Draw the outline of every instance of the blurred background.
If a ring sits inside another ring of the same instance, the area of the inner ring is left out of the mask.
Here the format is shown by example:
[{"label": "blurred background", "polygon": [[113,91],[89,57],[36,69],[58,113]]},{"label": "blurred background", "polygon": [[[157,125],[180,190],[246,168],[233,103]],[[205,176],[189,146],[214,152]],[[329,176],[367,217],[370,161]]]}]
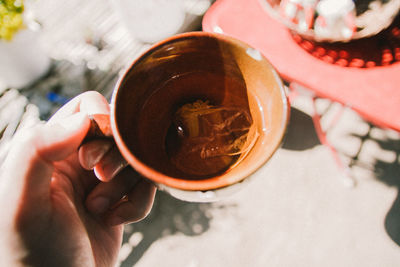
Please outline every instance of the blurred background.
[{"label": "blurred background", "polygon": [[[365,121],[355,112],[329,100],[320,98],[316,101],[317,109],[323,115],[321,123],[326,129],[339,110],[344,110],[335,126],[327,129],[328,138],[338,151],[340,158],[349,168],[353,186],[349,186],[343,170],[338,167],[328,148],[320,143],[312,121],[313,103],[305,92],[293,99],[290,123],[284,143],[270,162],[254,175],[248,185],[235,195],[216,203],[191,203],[180,201],[162,192],[158,192],[153,210],[144,221],[126,226],[118,266],[183,266],[187,267],[218,266],[398,266],[400,261],[400,137],[398,132],[379,128]],[[97,90],[109,99],[119,74],[137,57],[155,42],[177,33],[201,29],[201,18],[215,1],[209,0],[85,0],[36,0],[25,1],[24,17],[27,27],[10,42],[0,41],[0,53],[13,53],[16,57],[4,67],[0,66],[0,161],[5,157],[10,139],[19,128],[48,119],[59,107],[78,94],[88,90]]]}]

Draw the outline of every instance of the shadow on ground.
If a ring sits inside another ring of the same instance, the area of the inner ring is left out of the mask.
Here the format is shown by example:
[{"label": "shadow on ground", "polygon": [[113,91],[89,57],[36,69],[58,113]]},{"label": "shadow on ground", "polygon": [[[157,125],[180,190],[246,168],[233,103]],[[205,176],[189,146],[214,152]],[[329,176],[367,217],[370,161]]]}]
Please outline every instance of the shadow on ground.
[{"label": "shadow on ground", "polygon": [[[374,128],[371,124],[369,131],[364,135],[351,134],[351,136],[356,137],[362,141],[358,153],[354,156],[350,158],[350,167],[357,166],[371,170],[377,179],[389,186],[397,188],[398,194],[387,214],[384,223],[385,230],[389,236],[396,244],[400,246],[400,139],[394,139],[388,136],[379,139],[371,136],[371,132]],[[292,150],[303,150],[308,149],[320,144],[320,142],[316,134],[312,119],[309,115],[297,109],[292,108],[290,122],[282,148]],[[382,151],[396,154],[394,160],[389,162],[378,159],[375,155],[371,155],[374,159],[373,165],[365,164],[359,157],[367,141],[376,143]],[[376,128],[374,129],[384,132],[383,129]]]},{"label": "shadow on ground", "polygon": [[[374,162],[372,168],[376,179],[391,187],[395,187],[398,191],[397,196],[386,216],[384,222],[385,229],[390,238],[398,245],[400,246],[400,139],[396,139],[386,136],[383,138],[378,139],[372,137],[370,133],[374,126],[370,125],[370,130],[364,135],[352,135],[362,140],[360,149],[356,156],[352,157],[351,166],[358,165],[358,166],[370,168],[360,161],[359,156],[366,141],[371,141],[377,144],[381,150],[395,154],[394,160],[390,161],[384,161],[374,157]],[[385,130],[379,129],[383,131]]]},{"label": "shadow on ground", "polygon": [[309,115],[297,109],[292,107],[291,110],[290,119],[287,130],[282,147],[282,148],[290,150],[295,150],[299,151],[309,149],[321,143],[320,142],[316,133],[312,119]]},{"label": "shadow on ground", "polygon": [[374,141],[380,146],[380,148],[386,151],[391,151],[395,153],[395,158],[393,162],[388,162],[380,160],[376,160],[374,166],[374,171],[377,179],[389,186],[397,188],[398,193],[396,198],[390,209],[387,214],[384,223],[386,232],[395,243],[400,246],[400,140],[396,140],[391,138],[386,138],[383,140],[377,140],[369,137]]},{"label": "shadow on ground", "polygon": [[[128,246],[130,253],[120,266],[132,266],[136,264],[151,245],[157,240],[161,238],[179,233],[189,236],[194,236],[199,235],[205,232],[209,229],[211,217],[209,210],[212,204],[206,203],[191,203],[178,200],[160,190],[157,194],[153,208],[149,216],[144,220],[138,223],[127,226],[124,234],[123,247]],[[131,240],[135,235],[140,237],[140,240]]]}]

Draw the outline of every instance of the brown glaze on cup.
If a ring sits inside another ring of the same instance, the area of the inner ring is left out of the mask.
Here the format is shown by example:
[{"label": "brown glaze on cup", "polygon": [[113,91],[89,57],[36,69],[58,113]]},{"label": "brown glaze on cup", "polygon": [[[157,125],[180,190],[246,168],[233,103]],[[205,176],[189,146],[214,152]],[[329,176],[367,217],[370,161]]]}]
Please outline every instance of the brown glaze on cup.
[{"label": "brown glaze on cup", "polygon": [[[160,185],[182,190],[200,191],[217,189],[240,182],[261,167],[272,155],[281,143],[288,119],[288,104],[283,85],[273,68],[258,51],[237,40],[221,35],[199,32],[194,32],[175,36],[155,45],[134,62],[119,81],[113,95],[112,106],[111,124],[115,140],[122,154],[132,167],[145,177]],[[183,105],[200,99],[218,106],[230,106],[249,111],[260,135],[252,149],[247,153],[240,155],[236,162],[224,172],[206,176],[193,176],[185,174],[172,164],[166,150],[166,137],[176,111]]]}]

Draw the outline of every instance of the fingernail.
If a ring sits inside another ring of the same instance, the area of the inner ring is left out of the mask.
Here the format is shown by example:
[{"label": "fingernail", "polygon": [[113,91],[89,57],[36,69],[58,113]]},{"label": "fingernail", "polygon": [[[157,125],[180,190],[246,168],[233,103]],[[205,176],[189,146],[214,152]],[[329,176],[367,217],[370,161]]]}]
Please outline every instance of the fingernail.
[{"label": "fingernail", "polygon": [[110,205],[110,201],[108,198],[102,197],[101,196],[95,198],[88,203],[88,208],[91,212],[95,214],[99,214],[103,213],[107,211]]},{"label": "fingernail", "polygon": [[114,177],[128,165],[127,161],[122,158],[119,154],[119,152],[116,148],[106,155],[107,156],[102,159],[101,164],[95,166],[94,168],[94,172],[97,178],[102,181],[107,182],[114,178]]},{"label": "fingernail", "polygon": [[115,217],[111,217],[108,221],[108,224],[111,226],[115,226],[119,225],[124,224],[125,220],[122,218],[118,216],[113,216]]},{"label": "fingernail", "polygon": [[88,150],[85,158],[85,162],[86,166],[88,169],[92,169],[103,157],[110,149],[112,145],[112,143],[110,142],[106,142],[103,144],[99,145],[95,147],[91,150]]},{"label": "fingernail", "polygon": [[108,167],[112,170],[109,175],[110,177],[114,177],[126,167],[128,166],[128,165],[127,161],[126,161],[122,159],[122,160],[119,161],[118,164],[113,164],[109,166],[106,167]]}]

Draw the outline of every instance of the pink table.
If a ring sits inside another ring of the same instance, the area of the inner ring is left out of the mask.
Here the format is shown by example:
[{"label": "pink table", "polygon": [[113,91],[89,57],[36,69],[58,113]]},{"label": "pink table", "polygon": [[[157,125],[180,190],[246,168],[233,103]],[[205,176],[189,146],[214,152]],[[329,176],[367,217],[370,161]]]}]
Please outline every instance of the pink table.
[{"label": "pink table", "polygon": [[203,31],[220,32],[240,39],[261,51],[277,70],[283,78],[291,82],[295,82],[314,91],[317,96],[329,98],[355,110],[367,120],[381,127],[388,127],[400,132],[400,39],[399,18],[389,29],[375,37],[346,44],[319,44],[304,40],[298,36],[294,36],[280,23],[268,15],[258,0],[218,0],[208,11],[203,20]]}]

